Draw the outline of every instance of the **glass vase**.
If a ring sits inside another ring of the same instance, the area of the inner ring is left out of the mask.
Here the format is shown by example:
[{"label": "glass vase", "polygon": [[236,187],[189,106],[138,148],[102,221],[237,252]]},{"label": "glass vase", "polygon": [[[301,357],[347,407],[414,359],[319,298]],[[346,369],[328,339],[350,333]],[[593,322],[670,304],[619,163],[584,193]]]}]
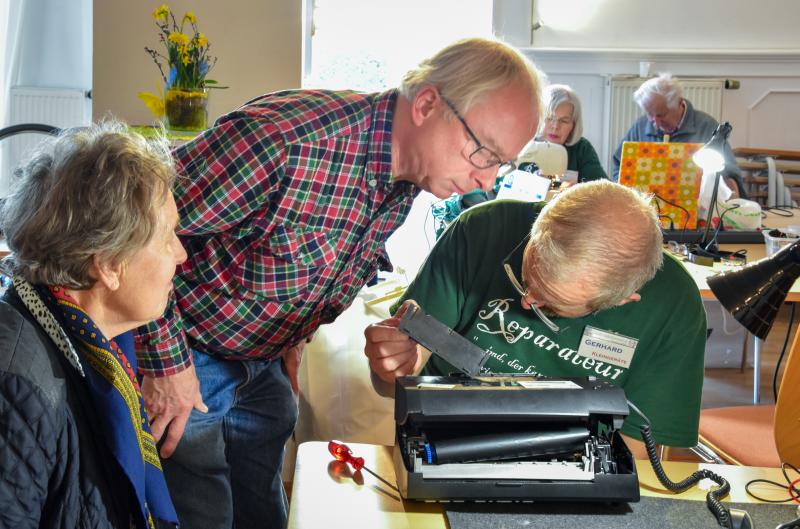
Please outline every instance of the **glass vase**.
[{"label": "glass vase", "polygon": [[208,125],[208,89],[202,88],[188,90],[173,88],[166,90],[165,99],[165,113],[169,130],[198,131],[206,129]]}]

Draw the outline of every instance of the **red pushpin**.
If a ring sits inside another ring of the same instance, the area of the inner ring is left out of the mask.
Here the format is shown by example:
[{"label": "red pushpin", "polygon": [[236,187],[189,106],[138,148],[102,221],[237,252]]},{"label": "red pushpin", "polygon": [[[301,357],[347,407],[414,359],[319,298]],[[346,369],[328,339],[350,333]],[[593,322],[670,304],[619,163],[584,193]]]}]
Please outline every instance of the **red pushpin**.
[{"label": "red pushpin", "polygon": [[328,445],[328,449],[332,456],[338,461],[344,462],[352,466],[355,471],[357,471],[364,467],[364,459],[361,457],[354,457],[351,450],[347,445],[333,441],[329,441]]}]

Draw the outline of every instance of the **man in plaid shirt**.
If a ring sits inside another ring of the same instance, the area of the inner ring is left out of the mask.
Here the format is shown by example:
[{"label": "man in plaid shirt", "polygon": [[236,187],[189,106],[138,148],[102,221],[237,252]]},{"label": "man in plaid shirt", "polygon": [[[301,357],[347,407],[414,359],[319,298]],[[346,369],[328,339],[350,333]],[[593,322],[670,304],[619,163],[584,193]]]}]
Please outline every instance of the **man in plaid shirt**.
[{"label": "man in plaid shirt", "polygon": [[512,161],[536,132],[539,119],[540,79],[533,64],[505,44],[479,39],[455,42],[408,73],[399,89],[373,94],[311,90],[278,92],[259,97],[219,119],[212,128],[174,151],[179,177],[175,194],[181,218],[178,233],[190,257],[175,274],[174,295],[163,318],[137,332],[137,350],[145,400],[156,439],[168,432],[161,448],[165,473],[183,527],[285,527],[288,505],[281,481],[282,450],[296,422],[297,369],[303,345],[321,324],[331,322],[350,305],[359,290],[381,270],[391,269],[384,246],[388,237],[403,223],[420,188],[442,198],[492,186],[499,171],[514,166]]}]

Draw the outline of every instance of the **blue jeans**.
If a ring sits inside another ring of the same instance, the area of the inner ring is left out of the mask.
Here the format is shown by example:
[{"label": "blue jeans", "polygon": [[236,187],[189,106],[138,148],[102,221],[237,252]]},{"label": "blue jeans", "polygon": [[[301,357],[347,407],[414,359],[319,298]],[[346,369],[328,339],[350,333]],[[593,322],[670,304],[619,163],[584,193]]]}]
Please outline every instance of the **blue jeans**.
[{"label": "blue jeans", "polygon": [[164,472],[182,529],[257,529],[284,529],[287,525],[288,503],[281,479],[284,445],[293,431],[297,418],[297,405],[280,358],[269,361],[225,361],[194,350],[194,363],[204,401],[209,409],[207,415],[193,410],[183,435],[174,454],[163,462]]}]

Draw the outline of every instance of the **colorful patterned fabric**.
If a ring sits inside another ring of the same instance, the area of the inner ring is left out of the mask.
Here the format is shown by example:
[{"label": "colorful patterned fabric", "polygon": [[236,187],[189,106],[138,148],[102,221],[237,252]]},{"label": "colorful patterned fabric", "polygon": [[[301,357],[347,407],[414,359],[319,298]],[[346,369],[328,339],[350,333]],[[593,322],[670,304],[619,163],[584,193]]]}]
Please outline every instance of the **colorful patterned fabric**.
[{"label": "colorful patterned fabric", "polygon": [[702,170],[692,161],[692,156],[703,144],[696,143],[623,142],[619,183],[656,196],[660,215],[665,228],[684,229],[696,229],[698,200],[702,175]]},{"label": "colorful patterned fabric", "polygon": [[153,528],[154,524],[151,514],[162,520],[177,524],[177,517],[167,488],[155,442],[150,430],[139,384],[134,374],[133,366],[115,342],[106,338],[75,300],[59,287],[37,287],[37,291],[47,307],[59,321],[73,345],[84,371],[92,402],[101,420],[99,427],[111,451],[130,482],[136,496],[140,510],[135,519],[139,528]]},{"label": "colorful patterned fabric", "polygon": [[312,334],[320,325],[334,320],[352,301],[362,286],[374,278],[379,270],[391,270],[384,243],[407,216],[418,189],[410,183],[391,181],[391,139],[393,108],[398,94],[394,90],[378,94],[320,91],[286,91],[265,95],[220,118],[214,127],[174,151],[179,177],[175,194],[181,220],[178,231],[190,257],[176,272],[174,295],[164,317],[136,333],[141,372],[161,377],[183,370],[190,363],[189,346],[220,357],[269,359]]}]

